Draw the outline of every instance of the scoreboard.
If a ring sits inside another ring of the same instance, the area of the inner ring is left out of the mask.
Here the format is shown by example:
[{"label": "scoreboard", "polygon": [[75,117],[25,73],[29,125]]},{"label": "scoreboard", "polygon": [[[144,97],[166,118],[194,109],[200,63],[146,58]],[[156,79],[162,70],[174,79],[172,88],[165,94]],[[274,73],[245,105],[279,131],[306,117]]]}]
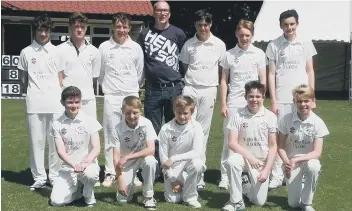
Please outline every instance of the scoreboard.
[{"label": "scoreboard", "polygon": [[21,80],[23,72],[17,68],[19,61],[19,56],[15,55],[2,55],[2,59],[1,78],[1,93],[2,97],[20,97],[26,92],[25,88],[25,84],[23,84]]}]

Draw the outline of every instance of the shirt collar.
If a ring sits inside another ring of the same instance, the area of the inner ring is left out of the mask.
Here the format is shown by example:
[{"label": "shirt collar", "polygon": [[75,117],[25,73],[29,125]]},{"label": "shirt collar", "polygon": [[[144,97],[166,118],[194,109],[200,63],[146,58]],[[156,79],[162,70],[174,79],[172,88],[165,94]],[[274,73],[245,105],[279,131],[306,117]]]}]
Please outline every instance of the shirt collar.
[{"label": "shirt collar", "polygon": [[[194,123],[195,120],[193,118],[188,122],[186,127],[182,133],[186,132],[194,127],[195,124]],[[179,125],[176,123],[176,119],[174,118],[170,124],[169,126],[169,130],[176,131],[176,129]]]},{"label": "shirt collar", "polygon": [[307,123],[311,123],[313,118],[314,118],[315,114],[313,111],[311,111],[309,116],[308,117],[308,118],[303,121],[298,117],[297,111],[293,113],[293,117],[292,121],[294,122],[297,121]]},{"label": "shirt collar", "polygon": [[79,112],[74,119],[69,119],[71,118],[67,117],[65,111],[63,114],[61,122],[63,122],[67,120],[76,121],[81,121],[79,122],[83,121],[84,115],[85,114],[81,111],[79,111]]},{"label": "shirt collar", "polygon": [[240,111],[242,115],[249,116],[259,116],[257,117],[261,116],[264,116],[265,114],[265,110],[264,106],[261,106],[261,107],[258,112],[254,114],[249,111],[248,106],[245,107],[245,108]]},{"label": "shirt collar", "polygon": [[42,48],[47,52],[52,50],[53,48],[54,47],[50,41],[44,45],[41,45],[34,40],[33,39],[32,46],[35,51],[38,51]]},{"label": "shirt collar", "polygon": [[301,43],[302,41],[300,36],[298,35],[297,34],[295,40],[291,41],[288,41],[285,37],[283,33],[280,38],[280,42],[281,44],[286,43],[294,44],[295,43]]},{"label": "shirt collar", "polygon": [[122,132],[133,131],[141,127],[145,127],[146,126],[143,120],[143,118],[144,117],[140,116],[137,126],[134,128],[130,128],[127,124],[125,119],[122,120]]},{"label": "shirt collar", "polygon": [[251,43],[250,46],[247,48],[249,49],[243,50],[242,47],[241,49],[237,43],[235,47],[235,52],[236,54],[240,52],[249,53],[253,53],[254,51],[254,47]]},{"label": "shirt collar", "polygon": [[[82,48],[86,48],[85,47],[90,45],[91,43],[86,39],[84,39],[85,43],[84,41],[84,46],[81,46],[80,49]],[[72,46],[74,47],[74,45],[72,41],[71,42],[71,38],[69,39],[68,39],[66,43],[67,43]]]},{"label": "shirt collar", "polygon": [[215,44],[215,37],[210,31],[210,35],[208,39],[204,41],[201,41],[198,39],[196,33],[194,36],[195,42],[208,43]]},{"label": "shirt collar", "polygon": [[111,35],[110,40],[111,48],[113,48],[121,46],[127,46],[129,45],[131,40],[129,35],[128,37],[124,43],[122,45],[116,42],[115,41]]}]

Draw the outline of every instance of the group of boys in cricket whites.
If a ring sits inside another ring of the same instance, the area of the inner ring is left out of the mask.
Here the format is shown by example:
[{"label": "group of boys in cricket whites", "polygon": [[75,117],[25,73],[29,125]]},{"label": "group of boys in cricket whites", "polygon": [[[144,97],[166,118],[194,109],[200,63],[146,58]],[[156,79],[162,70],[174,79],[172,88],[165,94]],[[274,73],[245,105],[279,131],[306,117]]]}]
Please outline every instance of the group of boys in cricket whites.
[{"label": "group of boys in cricket whites", "polygon": [[[50,43],[50,34],[54,24],[46,14],[35,18],[32,26],[35,39],[32,44],[21,51],[18,68],[24,71],[28,86],[26,101],[26,114],[30,146],[30,166],[34,182],[29,189],[43,188],[47,182],[52,186],[50,201],[51,206],[62,206],[82,198],[88,207],[95,206],[94,186],[100,185],[99,178],[100,170],[97,157],[101,151],[105,154],[105,176],[102,186],[109,187],[116,182],[117,186],[116,200],[120,203],[128,203],[133,199],[133,186],[142,186],[145,208],[155,211],[157,203],[154,197],[154,180],[163,175],[165,201],[171,203],[181,203],[194,208],[201,208],[198,198],[198,191],[205,189],[204,174],[206,170],[206,153],[218,86],[220,87],[221,115],[224,119],[223,126],[224,139],[220,165],[221,177],[219,187],[229,191],[229,201],[220,209],[226,211],[245,210],[243,195],[256,205],[263,206],[267,200],[268,190],[287,184],[289,206],[307,211],[313,211],[312,203],[321,167],[319,159],[322,152],[323,138],[330,133],[323,121],[312,111],[316,106],[314,89],[315,81],[312,56],[317,55],[313,43],[302,39],[295,32],[299,24],[297,11],[291,9],[280,14],[279,21],[283,34],[269,43],[265,53],[250,42],[255,29],[252,22],[242,19],[235,30],[238,44],[227,52],[225,43],[211,33],[212,15],[205,10],[198,10],[194,16],[195,35],[187,41],[184,31],[169,23],[170,7],[166,2],[161,1],[154,4],[155,25],[143,29],[136,42],[130,38],[131,17],[124,13],[115,14],[112,19],[112,36],[97,48],[85,39],[88,20],[83,13],[74,13],[69,18],[70,39],[56,47]],[[93,77],[97,79],[104,93],[103,126],[97,120],[96,102],[93,87]],[[46,140],[49,145],[49,169],[48,182],[44,164],[44,150]],[[270,110],[263,106],[267,86],[270,93]],[[100,148],[99,131],[104,128],[104,149]],[[145,97],[143,105],[139,97],[140,86],[145,86]],[[142,175],[143,183],[137,177],[137,171]]]}]

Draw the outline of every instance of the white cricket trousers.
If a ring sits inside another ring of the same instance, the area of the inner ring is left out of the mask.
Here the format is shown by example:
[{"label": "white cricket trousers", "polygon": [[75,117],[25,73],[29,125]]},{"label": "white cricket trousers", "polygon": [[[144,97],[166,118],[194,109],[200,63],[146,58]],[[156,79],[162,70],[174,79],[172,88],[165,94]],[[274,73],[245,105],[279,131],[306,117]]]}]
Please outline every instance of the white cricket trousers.
[{"label": "white cricket trousers", "polygon": [[[230,198],[230,202],[236,203],[242,200],[242,172],[244,171],[248,172],[249,168],[245,164],[244,159],[241,155],[237,153],[233,153],[227,160],[227,171],[230,187],[229,185]],[[251,183],[251,187],[248,196],[249,200],[253,203],[259,206],[263,206],[266,202],[268,191],[268,179],[263,183],[257,182],[254,184]],[[255,172],[254,175],[258,175],[260,172]],[[253,169],[252,171],[257,171],[259,170]]]},{"label": "white cricket trousers", "polygon": [[[279,155],[277,153],[275,160],[272,170],[271,174],[273,179],[274,178],[275,178],[280,181],[283,181],[284,177],[284,172],[283,174],[282,166],[283,162]],[[295,104],[291,103],[285,103],[287,104],[282,103],[280,104],[278,104],[278,121],[284,116],[289,113],[296,111],[295,106]]]},{"label": "white cricket trousers", "polygon": [[[294,208],[299,207],[300,203],[307,205],[311,205],[313,200],[314,194],[318,180],[321,167],[320,161],[317,159],[312,159],[307,162],[303,162],[297,165],[297,166],[291,173],[290,179],[287,179],[288,199],[288,203],[290,207]],[[302,188],[303,184],[302,183],[303,175],[305,178],[303,190]]]},{"label": "white cricket trousers", "polygon": [[186,85],[183,90],[183,95],[187,95],[193,98],[196,104],[196,107],[193,115],[191,116],[197,121],[201,124],[203,129],[204,135],[204,152],[203,159],[205,164],[206,162],[206,151],[212,119],[214,107],[215,105],[217,94],[217,87],[209,87],[189,85]]},{"label": "white cricket trousers", "polygon": [[[197,200],[198,198],[197,185],[200,179],[201,175],[205,170],[204,160],[197,158],[195,159],[186,161],[182,161],[174,163],[171,168],[167,170],[163,169],[164,175],[164,196],[166,201],[172,203],[179,203],[183,200],[185,202],[192,200]],[[181,192],[177,193],[173,193],[171,183],[175,182],[178,181],[183,184]],[[184,171],[187,174],[183,174]]]},{"label": "white cricket trousers", "polygon": [[143,196],[146,197],[153,197],[154,195],[153,184],[154,184],[156,168],[158,162],[157,161],[154,157],[155,156],[146,156],[148,157],[128,161],[123,169],[122,176],[124,181],[127,188],[127,197],[120,195],[117,191],[116,198],[117,196],[117,201],[131,201],[133,197],[133,192],[134,182],[133,182],[136,175],[136,171],[141,168],[141,173],[143,180]]},{"label": "white cricket trousers", "polygon": [[88,100],[81,100],[81,108],[80,108],[85,114],[94,118],[95,119],[97,119],[97,114],[96,103],[96,99],[90,99]]},{"label": "white cricket trousers", "polygon": [[113,150],[110,146],[113,137],[112,136],[112,132],[116,125],[123,119],[122,108],[122,104],[123,100],[126,96],[130,96],[132,95],[138,97],[138,93],[132,93],[120,92],[117,94],[108,94],[104,95],[104,110],[103,119],[104,141],[104,145],[105,171],[105,175],[109,174],[113,175],[117,175],[116,174],[113,162]]},{"label": "white cricket trousers", "polygon": [[31,171],[34,181],[43,183],[47,181],[47,175],[45,169],[45,161],[44,161],[46,141],[48,142],[48,148],[49,150],[48,155],[49,177],[50,182],[53,183],[58,174],[59,169],[61,164],[56,149],[54,138],[49,134],[52,129],[52,122],[62,114],[57,113],[53,114],[31,113],[26,113],[27,121],[27,125],[30,147],[29,145],[30,153],[30,165]]},{"label": "white cricket trousers", "polygon": [[[82,173],[75,173],[72,168],[63,168],[59,171],[59,175],[55,181],[52,190],[50,198],[52,206],[62,206],[70,203],[78,199],[83,195],[86,204],[95,204],[96,200],[94,194],[94,184],[98,181],[99,177],[99,173],[100,169],[98,163],[91,163]],[[81,192],[83,185],[83,193]]]},{"label": "white cricket trousers", "polygon": [[226,118],[224,118],[223,124],[223,128],[224,138],[223,147],[221,157],[220,169],[221,173],[221,180],[228,181],[226,165],[227,160],[230,155],[233,154],[233,151],[228,148],[228,143],[229,129],[227,129],[228,122],[230,121],[231,117],[232,117],[237,113],[238,109],[239,108],[232,107],[228,107],[228,117]]}]

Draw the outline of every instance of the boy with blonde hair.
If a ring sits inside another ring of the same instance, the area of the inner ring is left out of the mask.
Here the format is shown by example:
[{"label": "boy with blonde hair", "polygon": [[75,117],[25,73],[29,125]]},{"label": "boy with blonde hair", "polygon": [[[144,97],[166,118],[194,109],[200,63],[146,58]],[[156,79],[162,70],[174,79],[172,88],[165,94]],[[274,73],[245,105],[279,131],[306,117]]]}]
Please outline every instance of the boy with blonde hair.
[{"label": "boy with blonde hair", "polygon": [[[277,151],[277,119],[274,113],[270,111],[263,106],[263,102],[265,98],[265,86],[258,81],[251,81],[245,84],[245,98],[247,101],[247,106],[239,110],[230,120],[227,127],[229,129],[228,146],[233,152],[229,157],[226,164],[229,183],[230,200],[221,210],[228,211],[245,210],[245,205],[243,201],[242,194],[246,195],[251,202],[259,206],[263,206],[266,202],[268,191],[268,178],[272,168]],[[243,170],[249,174],[250,184],[242,187],[242,174]]]},{"label": "boy with blonde hair", "polygon": [[112,139],[110,148],[113,148],[113,160],[116,172],[117,188],[117,201],[120,203],[125,203],[132,200],[133,194],[134,179],[136,175],[136,171],[140,168],[143,179],[143,194],[145,198],[144,203],[144,207],[150,210],[156,209],[156,202],[154,198],[153,183],[155,179],[155,174],[157,161],[154,157],[155,149],[155,141],[157,137],[151,121],[142,116],[141,113],[142,104],[139,98],[135,96],[128,96],[124,98],[122,105],[122,111],[124,116],[124,120],[118,123],[112,132]]},{"label": "boy with blonde hair", "polygon": [[[195,102],[191,97],[182,95],[176,98],[174,102],[174,110],[175,118],[162,127],[158,137],[159,143],[159,153],[164,175],[164,194],[166,202],[177,203],[184,202],[185,204],[194,208],[201,208],[201,205],[198,201],[197,183],[199,182],[201,175],[205,170],[205,164],[203,158],[205,150],[204,136],[202,126],[195,120],[191,118],[195,108]],[[183,174],[184,172],[188,175]]]},{"label": "boy with blonde hair", "polygon": [[[318,179],[321,166],[319,159],[321,155],[323,146],[323,137],[329,134],[329,132],[323,120],[315,114],[312,110],[315,104],[315,95],[314,91],[310,86],[302,84],[296,87],[292,93],[297,112],[287,114],[279,120],[278,129],[279,131],[278,152],[283,162],[285,175],[287,180],[288,194],[288,202],[290,207],[300,207],[305,211],[313,211],[312,202]],[[305,177],[304,185],[302,184],[303,174]]]}]

